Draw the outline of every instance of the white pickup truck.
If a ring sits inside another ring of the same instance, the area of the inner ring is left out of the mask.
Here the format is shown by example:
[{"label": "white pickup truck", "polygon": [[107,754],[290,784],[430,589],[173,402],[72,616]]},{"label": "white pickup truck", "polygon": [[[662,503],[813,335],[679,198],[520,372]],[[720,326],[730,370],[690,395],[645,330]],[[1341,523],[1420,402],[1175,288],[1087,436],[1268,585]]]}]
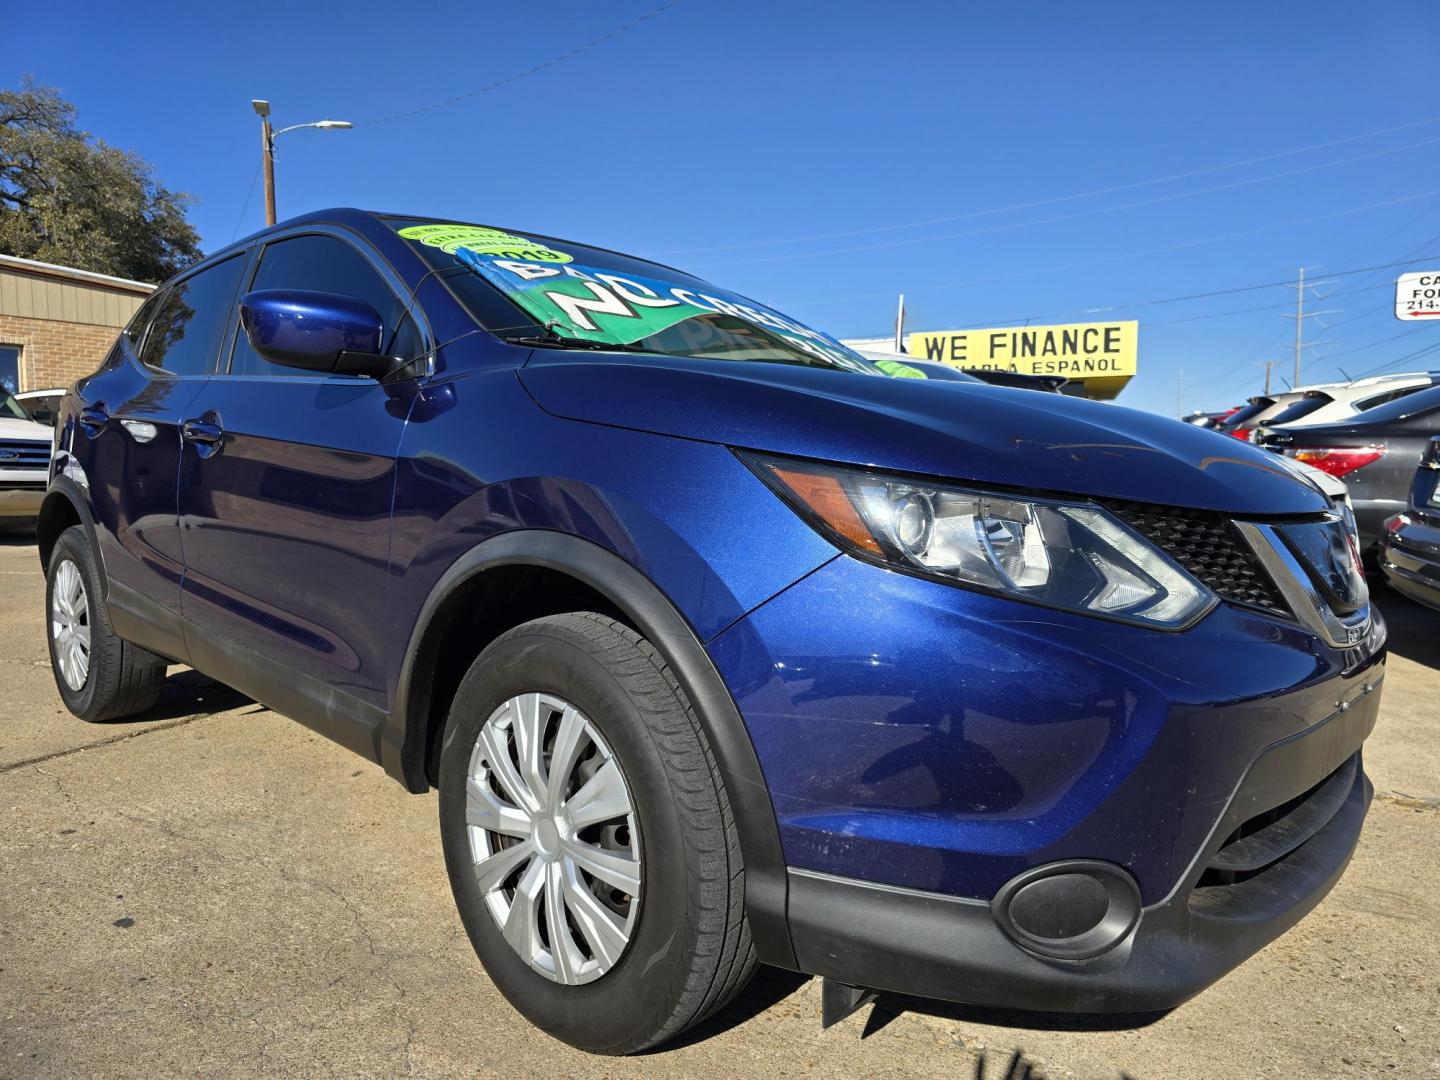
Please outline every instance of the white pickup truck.
[{"label": "white pickup truck", "polygon": [[31,420],[27,412],[4,387],[0,387],[0,522],[36,517],[45,493],[54,433],[51,428]]}]

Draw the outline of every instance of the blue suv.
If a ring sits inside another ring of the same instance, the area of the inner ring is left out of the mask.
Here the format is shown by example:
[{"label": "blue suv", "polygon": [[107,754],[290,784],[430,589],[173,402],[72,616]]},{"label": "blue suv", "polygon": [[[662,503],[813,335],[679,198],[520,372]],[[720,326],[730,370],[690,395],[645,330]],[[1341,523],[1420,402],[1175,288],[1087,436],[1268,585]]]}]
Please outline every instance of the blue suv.
[{"label": "blue suv", "polygon": [[553,1036],[595,1052],[630,1053],[666,1040],[720,1008],[763,962],[821,976],[837,1008],[869,988],[1041,1011],[1132,1012],[1173,1008],[1283,932],[1323,898],[1350,860],[1372,794],[1360,758],[1378,707],[1386,631],[1369,604],[1350,515],[1279,457],[1183,423],[1084,400],[925,376],[900,362],[874,362],[773,309],[663,265],[577,243],[485,226],[341,209],[301,216],[221,251],[155,290],[99,368],[65,397],[39,530],[53,668],[65,705],[90,722],[139,713],[155,702],[168,663],[187,663],[379,764],[411,793],[438,787],[441,840],[460,916],[491,978],[520,1011]]}]

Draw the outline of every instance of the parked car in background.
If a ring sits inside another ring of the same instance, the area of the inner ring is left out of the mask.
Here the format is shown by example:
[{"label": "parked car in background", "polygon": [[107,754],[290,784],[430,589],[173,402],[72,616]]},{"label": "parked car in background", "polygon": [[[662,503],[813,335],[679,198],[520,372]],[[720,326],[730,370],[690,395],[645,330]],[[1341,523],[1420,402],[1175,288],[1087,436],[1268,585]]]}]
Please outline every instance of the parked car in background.
[{"label": "parked car in background", "polygon": [[1239,407],[1233,407],[1228,409],[1215,412],[1195,411],[1183,417],[1184,422],[1207,429],[1216,430],[1235,413],[1239,411]]},{"label": "parked car in background", "polygon": [[1165,418],[1105,403],[955,379],[941,386],[883,367],[773,309],[673,268],[579,243],[480,225],[341,209],[311,213],[224,248],[155,289],[97,370],[66,394],[39,536],[53,675],[65,706],[87,721],[131,715],[156,702],[168,662],[178,659],[367,757],[416,794],[438,786],[440,844],[463,926],[498,989],[548,1034],[592,1051],[629,1054],[666,1041],[725,1006],[762,962],[825,977],[824,999],[854,1002],[856,986],[1038,1011],[1136,1013],[1174,1008],[1293,926],[1332,888],[1352,858],[1372,794],[1360,753],[1378,715],[1386,658],[1386,625],[1370,603],[1349,511],[1273,455]]},{"label": "parked car in background", "polygon": [[59,403],[65,392],[64,387],[29,391],[15,395],[16,399],[32,420],[53,427],[58,410]]},{"label": "parked car in background", "polygon": [[1221,433],[1245,441],[1250,441],[1253,430],[1264,417],[1279,411],[1291,400],[1298,398],[1299,394],[1282,394],[1272,395],[1257,395],[1249,399],[1246,404],[1232,411],[1230,415],[1214,429]]},{"label": "parked car in background", "polygon": [[921,360],[907,354],[868,348],[855,351],[892,373],[901,368],[907,368],[935,381],[980,383],[1020,388],[1052,393],[1065,393],[1065,387],[1071,382],[1067,377],[1056,375],[1039,375],[987,369],[963,369],[937,361]]},{"label": "parked car in background", "polygon": [[1386,520],[1407,507],[1416,467],[1431,437],[1440,433],[1440,385],[1398,398],[1336,424],[1277,427],[1263,437],[1262,447],[1276,450],[1346,481],[1362,544],[1367,554],[1373,556]]},{"label": "parked car in background", "polygon": [[1440,435],[1430,440],[1415,473],[1408,508],[1385,523],[1381,541],[1379,562],[1389,584],[1397,591],[1440,612]]},{"label": "parked car in background", "polygon": [[1040,375],[991,369],[969,369],[968,373],[980,381],[993,385],[1013,387],[1051,393],[1064,394],[1069,392],[1067,388],[1073,385],[1067,377],[1059,375]]},{"label": "parked car in background", "polygon": [[[1257,419],[1256,430],[1262,434],[1273,428],[1285,426],[1307,426],[1338,423],[1371,409],[1436,385],[1440,385],[1440,373],[1407,373],[1402,375],[1383,376],[1311,388],[1277,412],[1272,410]],[[1250,441],[1262,441],[1258,435]]]},{"label": "parked car in background", "polygon": [[898,377],[920,378],[930,381],[976,383],[980,381],[967,372],[953,366],[933,361],[918,360],[907,354],[892,351],[866,348],[854,351],[871,362],[884,373]]},{"label": "parked car in background", "polygon": [[53,436],[52,428],[33,422],[27,412],[9,391],[0,386],[0,523],[36,517],[43,500],[48,478]]}]

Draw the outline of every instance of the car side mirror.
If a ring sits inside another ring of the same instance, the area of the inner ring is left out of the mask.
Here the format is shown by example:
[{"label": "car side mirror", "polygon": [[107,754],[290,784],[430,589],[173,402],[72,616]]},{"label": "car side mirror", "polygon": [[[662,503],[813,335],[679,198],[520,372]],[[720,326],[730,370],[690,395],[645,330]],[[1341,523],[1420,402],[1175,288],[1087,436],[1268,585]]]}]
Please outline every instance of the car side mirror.
[{"label": "car side mirror", "polygon": [[380,354],[385,326],[379,314],[369,303],[350,295],[300,290],[259,290],[244,295],[240,303],[241,321],[248,341],[257,354],[271,363],[321,373],[353,374],[382,380],[396,373],[404,365],[402,360]]}]

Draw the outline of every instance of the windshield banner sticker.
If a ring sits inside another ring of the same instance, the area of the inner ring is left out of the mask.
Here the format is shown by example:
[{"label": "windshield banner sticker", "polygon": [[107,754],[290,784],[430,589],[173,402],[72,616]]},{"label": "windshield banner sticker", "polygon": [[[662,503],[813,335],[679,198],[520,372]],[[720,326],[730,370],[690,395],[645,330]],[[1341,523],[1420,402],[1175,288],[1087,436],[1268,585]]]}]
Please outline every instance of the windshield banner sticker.
[{"label": "windshield banner sticker", "polygon": [[650,277],[617,274],[573,263],[560,266],[493,257],[461,245],[453,254],[507,294],[541,325],[564,336],[608,344],[631,344],[689,320],[723,315],[738,319],[783,339],[789,345],[849,367],[845,347],[762,306],[729,300]]}]

